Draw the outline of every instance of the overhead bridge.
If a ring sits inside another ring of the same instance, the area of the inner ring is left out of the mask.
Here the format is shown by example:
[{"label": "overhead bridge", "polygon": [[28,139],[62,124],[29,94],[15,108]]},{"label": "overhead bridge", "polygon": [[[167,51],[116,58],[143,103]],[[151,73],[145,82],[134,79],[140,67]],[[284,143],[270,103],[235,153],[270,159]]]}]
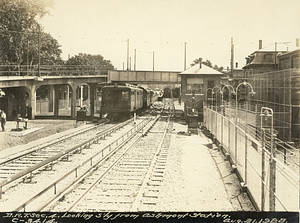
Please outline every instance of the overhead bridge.
[{"label": "overhead bridge", "polygon": [[[48,94],[49,103],[53,104],[53,108],[54,116],[58,116],[59,102],[60,94],[62,94],[62,86],[67,86],[67,92],[63,92],[70,100],[70,107],[71,117],[75,119],[76,113],[76,104],[77,106],[76,97],[76,90],[84,85],[88,85],[89,95],[94,95],[99,84],[107,82],[107,75],[87,75],[83,76],[40,76],[42,77],[34,76],[0,76],[0,86],[1,92],[4,92],[4,96],[3,93],[0,98],[0,109],[4,109],[9,119],[13,118],[16,115],[12,113],[16,108],[14,107],[21,107],[23,111],[20,113],[25,113],[24,110],[26,107],[30,107],[32,112],[31,114],[31,118],[34,119],[36,115],[37,101],[37,89],[42,86],[49,86],[50,90]],[[94,113],[94,97],[90,97],[90,101],[91,115],[95,114]],[[20,101],[20,103],[14,102],[15,101]]]},{"label": "overhead bridge", "polygon": [[179,75],[180,72],[170,71],[137,71],[123,70],[121,71],[115,70],[111,71],[108,71],[108,81],[113,82],[124,82],[134,84],[136,84],[143,87],[153,89],[157,88],[161,89],[168,88],[173,88],[180,87],[181,78]]},{"label": "overhead bridge", "polygon": [[[23,117],[29,117],[34,120],[36,116],[70,116],[75,119],[78,105],[88,106],[89,114],[92,118],[95,113],[99,112],[101,100],[100,89],[106,82],[119,82],[135,84],[146,88],[163,90],[169,88],[169,89],[180,88],[180,80],[179,72],[165,71],[115,71],[108,71],[108,75],[104,74],[90,75],[80,75],[76,73],[66,76],[0,76],[0,108],[6,112],[8,120],[14,120],[19,114]],[[86,100],[80,104],[80,101]]]}]

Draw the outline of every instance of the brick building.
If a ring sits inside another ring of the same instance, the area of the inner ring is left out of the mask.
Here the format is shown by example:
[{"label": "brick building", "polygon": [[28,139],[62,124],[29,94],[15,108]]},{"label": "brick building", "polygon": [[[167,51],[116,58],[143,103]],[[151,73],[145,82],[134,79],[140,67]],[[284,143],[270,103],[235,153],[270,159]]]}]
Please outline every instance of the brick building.
[{"label": "brick building", "polygon": [[278,56],[279,66],[279,70],[290,69],[300,69],[300,49],[297,49],[292,51],[284,53]]}]

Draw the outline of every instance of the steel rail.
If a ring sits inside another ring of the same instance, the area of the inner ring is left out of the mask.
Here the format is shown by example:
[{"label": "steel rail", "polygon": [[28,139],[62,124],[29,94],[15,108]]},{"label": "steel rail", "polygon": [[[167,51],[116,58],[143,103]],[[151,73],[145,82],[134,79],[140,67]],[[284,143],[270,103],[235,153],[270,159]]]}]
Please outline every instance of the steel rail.
[{"label": "steel rail", "polygon": [[[39,207],[37,211],[41,211],[45,208],[51,203],[59,197],[63,195],[70,187],[79,182],[99,165],[108,158],[113,155],[118,148],[122,147],[124,143],[133,137],[134,137],[135,133],[139,132],[143,127],[143,125],[145,125],[150,122],[150,118],[149,120],[145,120],[137,126],[135,127],[136,131],[124,141],[115,148],[115,149],[111,151],[110,149],[112,144],[117,143],[122,138],[126,135],[128,136],[128,134],[127,133],[117,139],[108,145],[79,165],[67,173],[59,179],[53,183],[51,184],[43,190],[27,201],[21,205],[16,209],[13,211],[19,211],[23,208],[25,212],[25,207],[45,193],[49,190],[54,187],[56,187],[56,185],[67,177],[71,174],[75,172],[76,174],[76,179],[70,183],[53,196],[53,197],[40,207]],[[85,165],[86,163],[91,162],[92,159],[102,153],[102,157],[94,164],[83,173],[79,176],[77,176],[77,170]],[[103,151],[107,149],[109,149],[109,153],[104,156],[103,155]]]},{"label": "steel rail", "polygon": [[[132,147],[134,145],[138,142],[143,135],[143,133],[142,133],[135,139],[121,155],[108,167],[106,171],[97,178],[85,191],[68,209],[67,211],[69,212],[70,211],[82,200],[89,191],[91,191],[94,186],[110,171],[120,160]],[[154,123],[158,120],[160,116],[157,116],[155,120],[154,119]],[[121,147],[128,142],[129,141],[125,142],[124,142]],[[153,127],[151,126],[150,126],[149,129]]]},{"label": "steel rail", "polygon": [[140,188],[135,200],[132,205],[131,210],[132,211],[138,211],[138,208],[140,204],[143,194],[144,191],[150,177],[150,175],[153,170],[155,163],[156,162],[160,151],[161,151],[166,135],[168,131],[168,128],[170,124],[170,114],[169,114],[167,122],[161,139],[159,145],[158,145],[154,156],[148,169],[145,177]]},{"label": "steel rail", "polygon": [[[13,161],[22,157],[30,154],[41,150],[47,147],[52,146],[56,144],[62,142],[60,141],[66,140],[73,137],[78,136],[78,135],[91,130],[107,123],[110,120],[106,121],[90,128],[82,130],[72,134],[65,136],[60,137],[53,141],[47,142],[44,145],[36,147],[32,147],[27,149],[28,152],[26,152],[8,159],[4,161],[0,162],[0,165],[3,165]],[[28,151],[29,150],[31,151]]]},{"label": "steel rail", "polygon": [[61,152],[54,156],[36,164],[24,170],[17,173],[10,177],[5,179],[5,180],[0,181],[0,198],[2,194],[2,187],[7,185],[11,183],[16,180],[20,179],[28,174],[30,174],[30,179],[32,176],[32,172],[50,164],[59,159],[65,156],[67,156],[74,151],[83,149],[81,148],[87,146],[89,146],[88,147],[97,140],[97,141],[103,137],[121,128],[125,125],[131,122],[134,119],[131,119],[127,121],[102,132],[96,136],[93,137],[69,149],[68,149],[63,152]]}]

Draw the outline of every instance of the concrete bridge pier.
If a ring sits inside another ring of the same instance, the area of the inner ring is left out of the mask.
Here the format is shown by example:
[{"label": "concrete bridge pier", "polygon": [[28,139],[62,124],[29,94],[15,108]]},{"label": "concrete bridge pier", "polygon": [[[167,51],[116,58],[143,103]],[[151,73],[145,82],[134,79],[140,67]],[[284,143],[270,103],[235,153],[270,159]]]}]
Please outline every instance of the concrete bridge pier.
[{"label": "concrete bridge pier", "polygon": [[60,91],[60,87],[59,85],[55,85],[54,88],[54,93],[55,91],[54,96],[54,117],[60,116],[59,115],[59,105]]},{"label": "concrete bridge pier", "polygon": [[74,119],[76,118],[76,91],[77,87],[81,86],[79,85],[77,85],[73,83],[74,84],[69,84],[71,88],[70,91],[71,89],[71,118]]},{"label": "concrete bridge pier", "polygon": [[36,91],[37,87],[36,85],[32,85],[30,88],[26,87],[25,87],[27,90],[29,94],[29,107],[31,107],[31,119],[35,119],[36,111]]},{"label": "concrete bridge pier", "polygon": [[54,110],[54,91],[55,93],[54,86],[52,85],[50,85],[50,88],[48,94],[49,101],[49,105],[48,112],[53,112]]},{"label": "concrete bridge pier", "polygon": [[90,116],[93,118],[95,114],[95,98],[96,98],[95,96],[98,84],[96,83],[88,83],[88,84],[90,87],[90,95],[89,93],[90,101]]}]

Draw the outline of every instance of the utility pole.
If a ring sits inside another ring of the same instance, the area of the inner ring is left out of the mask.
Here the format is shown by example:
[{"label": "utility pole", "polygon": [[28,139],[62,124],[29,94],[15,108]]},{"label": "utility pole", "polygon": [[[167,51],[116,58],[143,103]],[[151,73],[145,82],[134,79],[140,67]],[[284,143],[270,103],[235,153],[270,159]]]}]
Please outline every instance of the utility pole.
[{"label": "utility pole", "polygon": [[154,70],[154,50],[153,52],[153,72]]},{"label": "utility pole", "polygon": [[27,35],[27,75],[28,77],[29,67],[29,39]]},{"label": "utility pole", "polygon": [[187,43],[185,41],[184,46],[185,46],[184,49],[184,70],[186,70],[186,47]]},{"label": "utility pole", "polygon": [[129,70],[129,39],[127,39],[127,70]]},{"label": "utility pole", "polygon": [[231,76],[233,76],[234,61],[234,51],[233,38],[231,38],[231,60],[230,64],[231,68]]},{"label": "utility pole", "polygon": [[38,75],[40,78],[40,29],[39,27],[38,40]]},{"label": "utility pole", "polygon": [[275,59],[274,70],[278,70],[279,68],[279,66],[277,66],[277,44],[281,44],[292,43],[290,42],[275,42]]},{"label": "utility pole", "polygon": [[134,71],[136,71],[136,50],[135,48],[134,55]]}]

